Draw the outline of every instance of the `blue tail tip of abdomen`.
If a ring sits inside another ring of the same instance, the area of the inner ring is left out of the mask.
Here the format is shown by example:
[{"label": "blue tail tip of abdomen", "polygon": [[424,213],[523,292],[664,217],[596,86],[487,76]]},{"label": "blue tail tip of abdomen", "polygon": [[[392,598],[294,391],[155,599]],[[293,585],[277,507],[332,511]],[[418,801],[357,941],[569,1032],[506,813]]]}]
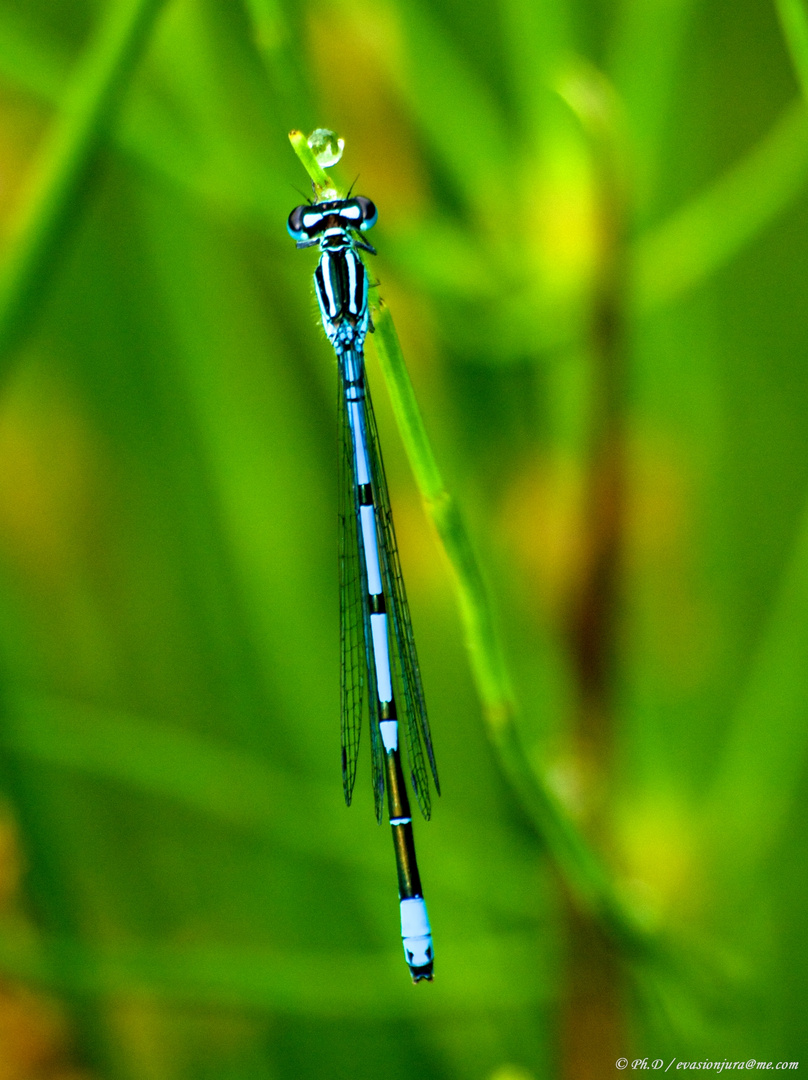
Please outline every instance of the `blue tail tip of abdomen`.
[{"label": "blue tail tip of abdomen", "polygon": [[433,965],[431,962],[427,965],[423,966],[417,966],[409,965],[413,983],[416,984],[421,981],[433,981]]},{"label": "blue tail tip of abdomen", "polygon": [[425,903],[422,897],[403,898],[400,903],[402,938],[405,956],[414,983],[433,980],[433,965],[434,961],[431,932]]}]

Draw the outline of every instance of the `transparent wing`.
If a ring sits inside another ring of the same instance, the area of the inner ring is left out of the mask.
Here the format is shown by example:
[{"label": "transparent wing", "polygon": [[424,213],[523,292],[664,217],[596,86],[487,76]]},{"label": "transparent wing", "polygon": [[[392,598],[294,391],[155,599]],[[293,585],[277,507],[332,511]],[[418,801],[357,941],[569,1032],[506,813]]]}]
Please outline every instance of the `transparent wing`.
[{"label": "transparent wing", "polygon": [[398,552],[389,497],[373,407],[369,391],[365,384],[366,428],[372,478],[373,494],[381,540],[380,551],[384,589],[388,601],[393,643],[391,659],[396,697],[399,704],[399,721],[406,731],[407,752],[413,790],[423,815],[428,820],[431,812],[429,780],[424,754],[425,749],[436,790],[440,795],[440,788],[406,593]]},{"label": "transparent wing", "polygon": [[359,515],[353,444],[346,400],[342,365],[339,365],[339,394],[338,409],[340,436],[339,528],[339,575],[341,642],[341,732],[343,783],[346,802],[350,806],[355,781],[364,708],[365,674],[371,689],[367,695],[370,718],[372,779],[376,817],[381,823],[384,807],[384,754],[378,726],[378,701],[372,689],[376,682],[375,664],[369,620],[367,580]]},{"label": "transparent wing", "polygon": [[338,409],[340,434],[339,490],[339,580],[341,659],[341,734],[343,782],[346,804],[350,805],[355,782],[362,723],[364,690],[365,652],[361,587],[360,540],[354,506],[354,469],[350,430],[344,398],[343,381],[340,376]]}]

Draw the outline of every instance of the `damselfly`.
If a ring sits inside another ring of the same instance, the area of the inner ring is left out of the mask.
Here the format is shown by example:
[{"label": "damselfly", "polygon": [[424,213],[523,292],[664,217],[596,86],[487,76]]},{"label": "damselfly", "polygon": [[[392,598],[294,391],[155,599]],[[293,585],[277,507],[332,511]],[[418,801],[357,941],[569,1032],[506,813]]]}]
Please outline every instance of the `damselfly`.
[{"label": "damselfly", "polygon": [[377,819],[382,822],[385,789],[397,865],[402,937],[406,959],[414,982],[434,977],[432,938],[415,853],[410,809],[399,752],[399,718],[405,731],[412,788],[425,819],[430,817],[430,787],[425,755],[438,793],[439,787],[416,650],[398,552],[373,407],[365,379],[364,340],[371,326],[368,299],[368,280],[359,249],[375,255],[375,249],[360,237],[377,222],[377,210],[369,198],[353,197],[298,206],[289,216],[288,229],[299,247],[320,246],[320,260],[313,276],[323,327],[335,351],[338,367],[341,456],[340,516],[341,709],[342,762],[345,799],[350,806],[355,779],[365,695],[368,701],[373,786]]}]

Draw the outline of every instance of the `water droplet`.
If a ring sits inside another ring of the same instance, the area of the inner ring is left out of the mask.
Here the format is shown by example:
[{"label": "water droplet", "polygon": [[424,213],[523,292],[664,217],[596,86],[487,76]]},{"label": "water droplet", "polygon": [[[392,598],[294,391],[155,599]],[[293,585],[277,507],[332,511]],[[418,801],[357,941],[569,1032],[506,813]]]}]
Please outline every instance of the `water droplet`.
[{"label": "water droplet", "polygon": [[307,142],[320,166],[327,169],[338,163],[341,159],[345,143],[343,139],[338,137],[335,132],[328,129],[318,128],[309,135]]}]

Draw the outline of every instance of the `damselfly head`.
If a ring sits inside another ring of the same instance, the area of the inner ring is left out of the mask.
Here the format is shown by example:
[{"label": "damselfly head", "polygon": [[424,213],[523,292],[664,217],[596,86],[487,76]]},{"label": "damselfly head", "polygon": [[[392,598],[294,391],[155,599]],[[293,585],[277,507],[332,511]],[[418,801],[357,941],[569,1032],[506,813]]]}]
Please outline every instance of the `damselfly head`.
[{"label": "damselfly head", "polygon": [[299,243],[313,240],[327,229],[336,228],[346,230],[367,231],[377,222],[378,214],[375,204],[370,200],[361,196],[356,196],[349,199],[302,205],[295,208],[289,216],[287,227],[292,238]]}]

